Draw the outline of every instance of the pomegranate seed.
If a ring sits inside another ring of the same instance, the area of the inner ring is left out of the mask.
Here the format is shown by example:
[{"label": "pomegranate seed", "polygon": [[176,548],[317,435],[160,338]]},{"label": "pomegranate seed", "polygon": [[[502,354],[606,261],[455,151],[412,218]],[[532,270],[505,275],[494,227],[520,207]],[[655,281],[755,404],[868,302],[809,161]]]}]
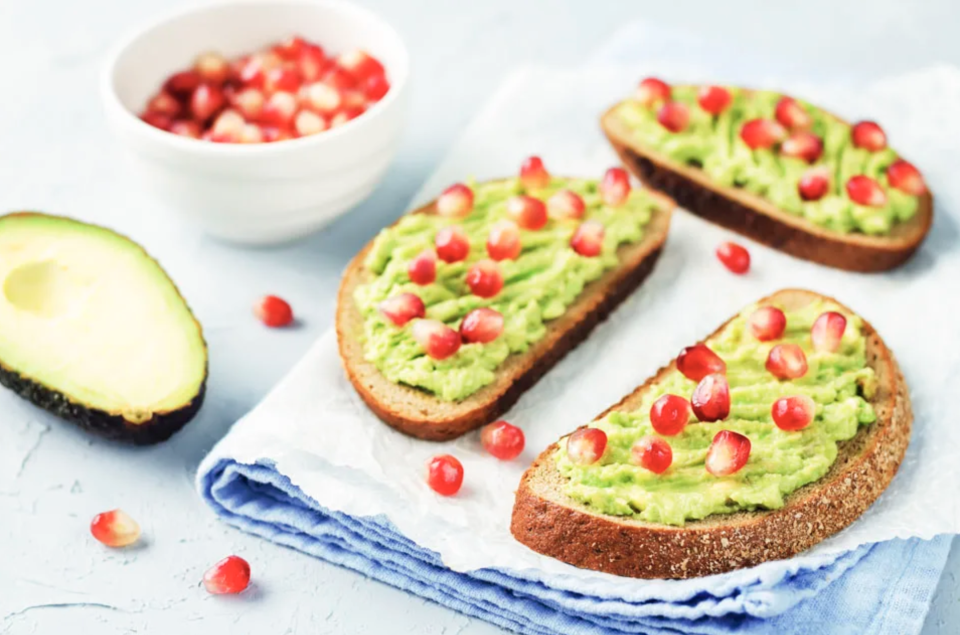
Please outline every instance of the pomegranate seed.
[{"label": "pomegranate seed", "polygon": [[169,131],[174,134],[195,139],[199,139],[202,132],[200,124],[193,120],[177,120],[170,123]]},{"label": "pomegranate seed", "polygon": [[726,88],[718,86],[702,86],[698,92],[698,102],[702,109],[707,112],[714,115],[718,115],[728,108],[732,100],[732,95]]},{"label": "pomegranate seed", "polygon": [[327,121],[321,116],[309,110],[302,110],[296,114],[294,121],[294,128],[301,137],[320,133],[328,129],[329,125]]},{"label": "pomegranate seed", "polygon": [[264,89],[266,73],[268,69],[264,68],[264,62],[262,58],[252,56],[242,63],[238,74],[241,84],[245,86],[260,89]]},{"label": "pomegranate seed", "polygon": [[195,60],[194,68],[197,73],[204,82],[217,86],[221,85],[227,81],[230,71],[229,65],[226,59],[220,54],[214,52],[210,52],[201,55]]},{"label": "pomegranate seed", "polygon": [[814,201],[818,200],[827,194],[830,188],[830,172],[828,168],[824,166],[819,166],[807,170],[802,176],[798,184],[798,191],[802,199],[806,201]]},{"label": "pomegranate seed", "polygon": [[690,114],[688,106],[682,102],[666,102],[659,109],[657,115],[657,119],[660,124],[669,131],[675,133],[683,131],[688,126]]},{"label": "pomegranate seed", "polygon": [[287,92],[274,92],[267,100],[262,110],[260,121],[267,125],[279,127],[289,128],[292,124],[298,108],[297,98],[294,94]]},{"label": "pomegranate seed", "polygon": [[223,91],[218,87],[212,84],[202,83],[194,92],[190,101],[190,107],[194,117],[199,121],[207,121],[217,114],[223,107],[226,101]]},{"label": "pomegranate seed", "polygon": [[777,427],[786,431],[796,431],[807,427],[812,421],[816,412],[815,402],[809,397],[804,395],[779,398],[772,406],[772,417]]},{"label": "pomegranate seed", "polygon": [[767,370],[780,379],[796,379],[804,376],[808,369],[806,357],[799,345],[786,343],[774,346],[770,351],[765,365]]},{"label": "pomegranate seed", "polygon": [[125,547],[133,544],[140,538],[141,532],[139,525],[133,518],[120,509],[110,511],[97,514],[92,520],[90,526],[91,533],[96,540],[109,547],[116,548]]},{"label": "pomegranate seed", "polygon": [[200,74],[193,70],[176,73],[169,77],[164,84],[164,90],[182,99],[188,98],[201,82]]},{"label": "pomegranate seed", "polygon": [[666,394],[655,401],[650,410],[650,418],[653,429],[661,435],[672,436],[679,434],[685,427],[690,419],[691,409],[689,401],[676,395]]},{"label": "pomegranate seed", "polygon": [[284,60],[293,61],[298,58],[308,45],[306,41],[299,36],[292,36],[273,47],[273,51]]},{"label": "pomegranate seed", "polygon": [[383,315],[397,326],[402,326],[411,320],[417,318],[423,318],[425,315],[425,306],[422,300],[416,295],[412,293],[400,293],[381,302],[378,308]]},{"label": "pomegranate seed", "polygon": [[672,450],[669,444],[663,439],[652,435],[641,437],[631,448],[631,456],[632,462],[656,474],[661,474],[669,468],[673,459]]},{"label": "pomegranate seed", "polygon": [[527,190],[534,190],[543,188],[548,186],[550,182],[550,175],[539,156],[531,156],[524,161],[520,170],[520,181],[523,187]]},{"label": "pomegranate seed", "polygon": [[462,321],[460,328],[460,334],[463,340],[468,343],[488,343],[493,341],[502,333],[504,326],[504,318],[498,311],[483,307],[469,311]]},{"label": "pomegranate seed", "polygon": [[515,259],[521,254],[521,239],[519,227],[511,220],[501,220],[492,225],[487,242],[487,254],[494,260]]},{"label": "pomegranate seed", "polygon": [[748,319],[748,325],[750,330],[754,337],[760,341],[769,341],[779,339],[784,333],[787,323],[786,317],[783,311],[778,308],[770,306],[765,306],[756,310]]},{"label": "pomegranate seed", "polygon": [[466,275],[466,284],[470,287],[472,294],[485,298],[490,298],[496,296],[500,291],[505,283],[502,275],[496,262],[488,259],[482,259],[471,266]]},{"label": "pomegranate seed", "polygon": [[879,184],[873,179],[865,175],[857,175],[850,178],[846,184],[846,190],[849,197],[855,203],[866,206],[875,207],[881,207],[885,205],[887,201],[886,195]]},{"label": "pomegranate seed", "polygon": [[412,282],[419,285],[427,285],[433,283],[436,278],[436,252],[431,249],[426,249],[412,259],[408,265],[408,274]]},{"label": "pomegranate seed", "polygon": [[455,354],[461,346],[461,338],[457,331],[436,320],[420,319],[413,324],[412,331],[413,338],[424,348],[427,355],[437,360],[443,360]]},{"label": "pomegranate seed", "polygon": [[887,145],[886,135],[882,128],[876,123],[872,121],[861,121],[852,126],[851,135],[853,144],[857,147],[863,148],[871,152],[876,152],[884,149]]},{"label": "pomegranate seed", "polygon": [[375,75],[385,75],[385,70],[382,64],[378,60],[362,50],[357,49],[340,55],[337,59],[338,66],[346,71],[353,77],[355,82],[360,83]]},{"label": "pomegranate seed", "polygon": [[481,442],[486,451],[500,460],[511,460],[520,455],[524,448],[525,442],[524,434],[521,429],[505,421],[501,420],[487,425],[481,430]]},{"label": "pomegranate seed", "polygon": [[562,189],[551,196],[546,203],[549,216],[556,219],[579,219],[583,217],[585,210],[585,204],[582,198],[577,194],[567,189]]},{"label": "pomegranate seed", "polygon": [[146,112],[140,117],[142,121],[156,128],[163,130],[169,130],[173,123],[171,118],[167,115],[154,112]]},{"label": "pomegranate seed", "polygon": [[457,183],[448,187],[438,198],[436,204],[437,213],[442,216],[453,217],[463,217],[469,214],[472,210],[474,202],[474,193],[469,187],[461,183]]},{"label": "pomegranate seed", "polygon": [[735,274],[742,275],[749,271],[751,261],[749,252],[743,247],[738,244],[731,242],[724,242],[719,245],[716,250],[716,256],[728,270]]},{"label": "pomegranate seed", "polygon": [[368,103],[366,96],[362,92],[355,90],[343,90],[342,93],[343,109],[358,109],[362,112],[364,110]]},{"label": "pomegranate seed", "polygon": [[809,163],[814,163],[821,157],[823,150],[823,143],[820,137],[808,131],[798,131],[791,134],[782,144],[780,150],[782,155],[801,159]]},{"label": "pomegranate seed", "polygon": [[367,99],[375,102],[380,100],[389,92],[390,84],[384,75],[375,75],[368,78],[363,85],[363,92]]},{"label": "pomegranate seed", "polygon": [[255,88],[246,88],[233,95],[230,100],[231,104],[247,121],[256,121],[260,116],[264,105],[265,99],[263,92]]},{"label": "pomegranate seed", "polygon": [[678,370],[689,379],[698,382],[708,375],[713,374],[722,374],[726,372],[726,363],[705,344],[696,344],[696,345],[684,348],[677,357],[676,364]]},{"label": "pomegranate seed", "polygon": [[542,201],[536,198],[524,195],[519,195],[510,198],[507,202],[507,212],[518,225],[522,228],[530,230],[538,230],[546,225],[548,218],[546,207]]},{"label": "pomegranate seed", "polygon": [[917,196],[923,195],[928,190],[922,176],[917,168],[905,160],[898,159],[888,167],[887,178],[890,186],[912,195]]},{"label": "pomegranate seed", "polygon": [[428,460],[426,481],[429,487],[437,493],[443,496],[450,496],[456,494],[461,488],[464,475],[464,469],[460,461],[451,455],[439,455]]},{"label": "pomegranate seed", "polygon": [[273,295],[267,295],[260,299],[254,307],[254,313],[259,320],[265,325],[273,328],[286,326],[292,323],[294,318],[291,307],[285,300]]},{"label": "pomegranate seed", "polygon": [[232,594],[239,594],[249,586],[251,572],[249,563],[242,558],[232,555],[218,562],[203,575],[203,584],[208,592],[215,595]]},{"label": "pomegranate seed", "polygon": [[566,447],[567,455],[571,462],[577,465],[589,465],[595,463],[601,459],[607,447],[607,435],[602,429],[585,427],[577,430],[568,437]]},{"label": "pomegranate seed", "polygon": [[300,88],[302,81],[299,72],[295,67],[282,66],[268,70],[265,77],[265,89],[269,92],[281,91],[294,93]]},{"label": "pomegranate seed", "polygon": [[846,328],[847,322],[845,316],[839,313],[830,311],[820,315],[814,323],[811,330],[812,343],[815,350],[821,352],[835,352],[839,350],[842,338]]},{"label": "pomegranate seed", "polygon": [[312,44],[308,44],[301,52],[297,60],[297,67],[301,76],[305,82],[314,82],[320,79],[327,65],[327,61],[322,48]]},{"label": "pomegranate seed", "polygon": [[353,77],[346,71],[339,67],[333,67],[323,75],[322,80],[325,83],[339,90],[347,90],[355,87],[356,83]]},{"label": "pomegranate seed", "polygon": [[162,91],[153,97],[148,103],[146,109],[147,112],[161,114],[171,118],[178,116],[181,110],[181,105],[179,101],[168,92]]},{"label": "pomegranate seed", "polygon": [[601,198],[605,204],[612,207],[616,207],[626,202],[629,196],[631,190],[630,179],[625,169],[613,167],[607,170],[601,182],[600,187]]},{"label": "pomegranate seed", "polygon": [[237,141],[240,143],[246,144],[263,143],[264,139],[262,128],[255,124],[246,124],[241,129]]},{"label": "pomegranate seed", "polygon": [[331,127],[335,128],[341,126],[362,114],[365,111],[361,108],[346,108],[346,107],[333,116],[331,120]]},{"label": "pomegranate seed", "polygon": [[698,420],[706,422],[718,421],[724,419],[729,415],[731,403],[729,385],[724,375],[718,373],[709,375],[700,380],[691,397],[691,407]]},{"label": "pomegranate seed", "polygon": [[435,239],[435,245],[437,254],[439,258],[448,263],[452,263],[461,261],[465,259],[469,253],[470,247],[469,241],[465,232],[461,226],[451,226],[440,229],[437,233]]},{"label": "pomegranate seed", "polygon": [[749,458],[751,450],[751,442],[745,435],[729,430],[721,430],[714,437],[706,455],[705,467],[708,472],[715,476],[726,476],[737,472],[745,466]]},{"label": "pomegranate seed", "polygon": [[753,150],[771,148],[785,138],[787,133],[783,126],[772,120],[766,119],[754,119],[745,123],[742,127],[740,133],[741,139]]},{"label": "pomegranate seed", "polygon": [[788,129],[793,130],[809,128],[812,124],[812,117],[797,101],[789,97],[782,97],[778,102],[775,109],[775,117],[778,122]]},{"label": "pomegranate seed", "polygon": [[305,105],[318,112],[325,115],[331,115],[337,112],[343,105],[343,95],[339,90],[323,82],[318,82],[304,86],[301,92],[301,99]]},{"label": "pomegranate seed", "polygon": [[246,122],[240,113],[234,110],[229,109],[222,112],[215,120],[210,132],[216,135],[228,136],[232,138],[238,136]]},{"label": "pomegranate seed", "polygon": [[288,129],[269,126],[262,127],[264,142],[273,142],[294,139],[294,133]]},{"label": "pomegranate seed", "polygon": [[574,233],[571,239],[571,246],[575,252],[584,257],[597,257],[602,251],[605,229],[603,225],[597,221],[587,220],[580,224]]},{"label": "pomegranate seed", "polygon": [[660,79],[650,77],[643,80],[639,83],[635,96],[635,99],[645,106],[650,106],[659,101],[668,101],[671,97],[671,87]]}]

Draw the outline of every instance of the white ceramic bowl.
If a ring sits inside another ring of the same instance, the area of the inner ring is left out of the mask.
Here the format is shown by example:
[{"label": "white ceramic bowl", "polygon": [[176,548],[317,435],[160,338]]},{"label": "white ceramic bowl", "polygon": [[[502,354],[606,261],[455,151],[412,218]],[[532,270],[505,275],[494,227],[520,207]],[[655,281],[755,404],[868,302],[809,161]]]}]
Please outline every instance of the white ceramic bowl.
[{"label": "white ceramic bowl", "polygon": [[[134,166],[158,198],[196,221],[210,234],[226,240],[248,244],[267,244],[283,242],[311,233],[365,199],[378,183],[396,153],[405,118],[408,77],[408,53],[398,34],[377,16],[358,6],[337,0],[244,0],[193,9],[159,21],[126,40],[108,60],[102,76],[101,92],[109,124],[132,157]],[[164,132],[141,121],[137,114],[170,74],[189,67],[199,53],[216,50],[229,58],[259,49],[294,34],[319,43],[330,54],[361,47],[384,63],[391,88],[387,95],[359,117],[339,127],[306,138],[270,143],[243,145],[199,141]]]}]

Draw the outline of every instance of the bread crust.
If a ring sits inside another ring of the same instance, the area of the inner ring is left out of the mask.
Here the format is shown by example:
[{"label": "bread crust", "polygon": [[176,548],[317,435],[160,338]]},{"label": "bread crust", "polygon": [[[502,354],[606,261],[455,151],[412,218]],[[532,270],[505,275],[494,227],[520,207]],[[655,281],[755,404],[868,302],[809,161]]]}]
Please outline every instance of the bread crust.
[{"label": "bread crust", "polygon": [[[907,386],[894,356],[870,324],[864,321],[863,327],[867,342],[867,362],[876,372],[879,388],[871,401],[877,413],[877,421],[861,428],[855,437],[838,445],[838,458],[824,477],[789,494],[782,509],[715,515],[677,527],[600,514],[561,493],[563,481],[551,458],[558,445],[554,444],[538,457],[521,479],[512,516],[511,531],[516,539],[535,551],[576,566],[628,577],[681,579],[710,575],[795,556],[851,524],[876,500],[893,479],[907,449],[912,423],[912,410]],[[675,360],[609,410],[636,407],[649,386],[675,367]],[[762,300],[794,303],[824,297],[804,290],[784,290]]]},{"label": "bread crust", "polygon": [[918,212],[910,221],[896,224],[888,236],[870,236],[856,233],[844,234],[833,232],[799,216],[783,211],[765,199],[744,189],[718,185],[701,169],[677,162],[651,148],[639,144],[632,140],[628,130],[613,114],[618,104],[606,111],[601,120],[602,129],[623,163],[635,176],[649,186],[669,195],[683,208],[705,219],[791,255],[836,268],[859,272],[876,272],[892,269],[906,262],[920,246],[930,229],[933,217],[933,199],[929,191],[920,197]]},{"label": "bread crust", "polygon": [[[587,337],[652,271],[666,239],[674,203],[664,195],[651,191],[659,204],[646,228],[644,238],[638,243],[621,247],[618,253],[621,264],[586,286],[576,302],[560,317],[548,323],[546,335],[523,354],[511,355],[498,370],[496,380],[459,403],[444,402],[425,391],[392,382],[384,377],[373,364],[365,360],[361,340],[363,320],[353,298],[354,290],[368,278],[363,262],[372,245],[372,241],[357,254],[345,271],[338,295],[336,322],[338,344],[346,375],[362,399],[378,418],[405,434],[425,440],[443,441],[455,438],[492,421],[505,412],[532,386],[569,351]],[[410,213],[434,213],[435,206],[432,202]]]}]

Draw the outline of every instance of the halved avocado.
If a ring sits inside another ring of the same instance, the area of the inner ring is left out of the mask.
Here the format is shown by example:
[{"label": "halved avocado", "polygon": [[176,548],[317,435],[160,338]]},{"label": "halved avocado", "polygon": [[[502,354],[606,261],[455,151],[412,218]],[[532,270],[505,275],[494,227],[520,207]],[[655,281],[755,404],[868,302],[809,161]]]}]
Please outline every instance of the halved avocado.
[{"label": "halved avocado", "polygon": [[110,230],[71,219],[37,213],[15,213],[0,218],[0,382],[29,401],[65,419],[105,436],[144,445],[165,440],[193,418],[202,404],[207,374],[207,350],[199,323],[164,270],[135,242]]}]

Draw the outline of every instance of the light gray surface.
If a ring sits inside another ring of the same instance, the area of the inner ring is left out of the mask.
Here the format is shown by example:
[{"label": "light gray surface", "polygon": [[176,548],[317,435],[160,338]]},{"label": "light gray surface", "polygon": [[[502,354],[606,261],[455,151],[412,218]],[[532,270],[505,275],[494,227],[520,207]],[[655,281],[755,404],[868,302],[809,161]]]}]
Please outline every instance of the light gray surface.
[{"label": "light gray surface", "polygon": [[[768,50],[791,64],[871,77],[942,61],[960,65],[960,44],[953,34],[960,10],[947,0],[910,8],[904,2],[806,2],[791,10],[769,3],[731,2],[569,2],[490,0],[481,3],[381,0],[365,2],[396,25],[411,47],[415,76],[411,124],[400,157],[375,197],[323,233],[294,246],[270,251],[242,251],[204,240],[128,184],[120,154],[106,134],[97,102],[96,75],[103,54],[126,30],[172,7],[172,3],[110,0],[4,0],[0,12],[0,209],[38,208],[107,223],[143,242],[167,267],[205,325],[211,351],[210,399],[199,417],[169,443],[155,448],[132,449],[93,439],[3,394],[0,406],[0,633],[346,633],[491,634],[499,630],[353,574],[233,531],[215,520],[195,495],[191,482],[197,462],[229,426],[261,397],[330,322],[338,274],[348,259],[380,226],[396,216],[465,123],[517,61],[576,64],[628,17],[685,26],[713,37],[721,35],[754,50]],[[128,510],[145,527],[145,546],[125,553],[107,552],[88,537],[87,524],[95,512],[119,506]],[[198,583],[205,567],[230,552],[245,556],[253,565],[256,589],[240,598],[209,598]],[[923,635],[946,635],[960,628],[960,552],[954,551]],[[249,304],[264,291],[288,297],[304,323],[296,330],[275,333],[258,327],[249,315]]]}]

